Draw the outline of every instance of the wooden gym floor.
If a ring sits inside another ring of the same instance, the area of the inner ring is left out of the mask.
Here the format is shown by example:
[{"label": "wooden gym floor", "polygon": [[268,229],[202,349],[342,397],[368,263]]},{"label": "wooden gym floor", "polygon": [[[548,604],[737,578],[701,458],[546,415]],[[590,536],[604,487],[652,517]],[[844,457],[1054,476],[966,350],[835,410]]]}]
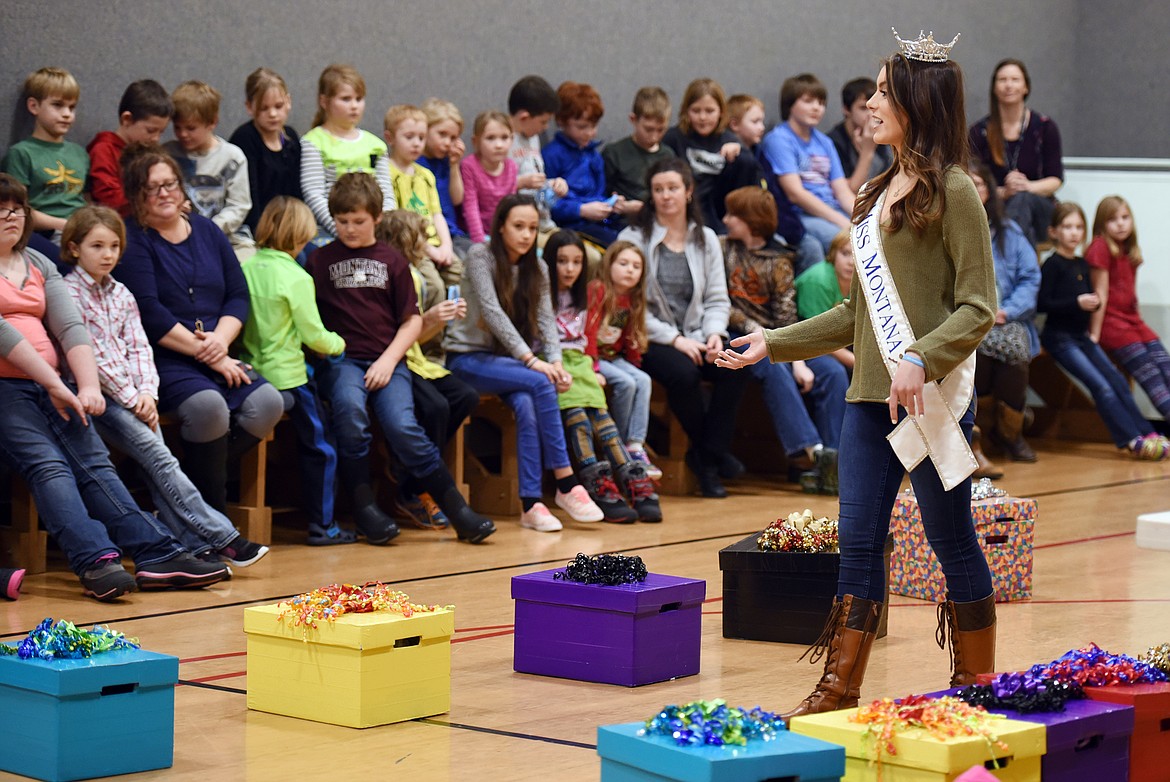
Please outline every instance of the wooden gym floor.
[{"label": "wooden gym floor", "polygon": [[[27,578],[19,602],[0,602],[0,639],[18,638],[48,615],[82,624],[103,623],[140,639],[144,648],[180,657],[174,768],[135,776],[142,780],[310,780],[347,772],[374,779],[597,780],[600,766],[594,749],[596,725],[646,719],[663,704],[722,697],[734,704],[786,710],[808,693],[820,669],[798,661],[799,646],[722,639],[719,550],[796,509],[836,515],[835,499],[802,495],[791,485],[749,479],[732,484],[728,500],[664,497],[665,524],[621,526],[569,524],[560,534],[523,531],[515,518],[498,520],[500,531],[484,546],[459,545],[452,534],[406,530],[393,545],[308,548],[300,530],[276,526],[276,545],[265,560],[226,583],[201,591],[132,595],[116,604],[100,604],[82,596],[78,582],[59,560],[48,573]],[[1016,669],[1088,643],[1135,655],[1170,638],[1170,553],[1136,548],[1133,528],[1139,513],[1170,510],[1170,464],[1138,462],[1118,455],[1109,445],[1038,441],[1039,463],[1006,466],[1007,474],[997,485],[1039,502],[1032,601],[999,605],[999,668]],[[331,582],[375,580],[393,584],[417,602],[456,605],[450,714],[358,731],[247,710],[242,608],[272,602]],[[578,552],[638,553],[652,572],[703,578],[707,582],[700,675],[634,689],[517,674],[512,671],[513,613],[508,581],[513,575],[562,565]],[[935,646],[935,605],[892,595],[888,637],[876,642],[861,697],[897,696],[943,688],[949,675],[947,656]]]}]

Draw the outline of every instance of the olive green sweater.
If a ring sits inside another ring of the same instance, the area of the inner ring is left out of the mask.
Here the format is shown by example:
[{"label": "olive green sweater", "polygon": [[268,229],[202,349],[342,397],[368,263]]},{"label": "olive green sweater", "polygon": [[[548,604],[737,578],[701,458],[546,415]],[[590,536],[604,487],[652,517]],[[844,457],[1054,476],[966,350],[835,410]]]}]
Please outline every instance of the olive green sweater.
[{"label": "olive green sweater", "polygon": [[[921,237],[906,223],[894,234],[881,232],[887,263],[917,341],[904,349],[922,356],[928,382],[946,376],[974,351],[993,324],[996,302],[996,288],[987,217],[970,177],[957,166],[945,172],[945,207],[941,219],[930,225]],[[865,295],[859,286],[865,275],[859,267],[854,274],[849,298],[829,311],[788,327],[764,331],[769,357],[774,362],[803,360],[852,344],[857,356],[853,379],[845,397],[851,402],[884,402],[888,398],[891,381],[869,319]]]}]

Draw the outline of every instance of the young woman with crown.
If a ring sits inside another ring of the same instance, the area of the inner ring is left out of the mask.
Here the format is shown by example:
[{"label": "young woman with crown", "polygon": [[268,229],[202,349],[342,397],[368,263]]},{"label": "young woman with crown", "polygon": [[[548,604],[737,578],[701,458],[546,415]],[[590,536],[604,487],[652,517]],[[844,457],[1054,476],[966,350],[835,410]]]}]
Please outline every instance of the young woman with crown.
[{"label": "young woman with crown", "polygon": [[717,365],[736,370],[766,358],[776,362],[802,360],[853,344],[857,353],[839,451],[841,560],[837,600],[810,662],[825,658],[824,674],[812,693],[784,718],[855,706],[883,607],[885,542],[893,505],[905,470],[909,470],[924,529],[947,577],[948,599],[940,606],[938,640],[952,645],[952,687],[974,683],[976,674],[994,670],[995,608],[990,571],[977,540],[971,516],[971,474],[977,466],[969,446],[974,417],[973,392],[974,352],[993,322],[997,302],[988,223],[975,187],[966,172],[967,142],[962,71],[949,57],[951,46],[921,35],[914,42],[898,38],[899,51],[885,60],[869,103],[876,142],[894,147],[895,164],[860,190],[853,215],[852,238],[856,266],[850,298],[824,314],[785,328],[756,332],[730,343],[744,352],[721,351]]}]

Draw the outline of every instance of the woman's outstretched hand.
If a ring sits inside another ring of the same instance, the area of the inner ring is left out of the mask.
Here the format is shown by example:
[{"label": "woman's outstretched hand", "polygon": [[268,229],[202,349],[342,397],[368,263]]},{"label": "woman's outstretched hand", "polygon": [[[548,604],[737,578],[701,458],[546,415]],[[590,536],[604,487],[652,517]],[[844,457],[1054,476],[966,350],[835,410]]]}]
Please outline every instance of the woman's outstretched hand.
[{"label": "woman's outstretched hand", "polygon": [[731,347],[738,347],[747,346],[746,350],[739,352],[727,349],[719,351],[714,362],[716,366],[736,370],[755,364],[767,356],[767,348],[762,330],[758,330],[750,334],[736,338],[730,342]]}]

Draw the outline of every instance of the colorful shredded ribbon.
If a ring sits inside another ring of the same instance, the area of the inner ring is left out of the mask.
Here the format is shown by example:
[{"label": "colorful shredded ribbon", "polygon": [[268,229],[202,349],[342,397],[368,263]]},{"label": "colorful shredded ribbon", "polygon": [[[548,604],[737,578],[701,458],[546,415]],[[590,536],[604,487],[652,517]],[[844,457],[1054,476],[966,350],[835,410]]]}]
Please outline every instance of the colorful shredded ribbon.
[{"label": "colorful shredded ribbon", "polygon": [[590,556],[578,552],[576,557],[568,563],[564,570],[555,572],[553,576],[554,580],[566,580],[580,583],[612,586],[622,584],[646,581],[648,571],[641,557],[612,554],[602,554]]},{"label": "colorful shredded ribbon", "polygon": [[988,685],[972,685],[961,690],[955,696],[970,705],[982,707],[988,710],[1007,709],[1022,713],[1059,712],[1064,711],[1067,701],[1086,697],[1082,688],[1077,682],[1047,678],[1038,678],[1026,673],[1006,673],[996,676]]},{"label": "colorful shredded ribbon", "polygon": [[80,629],[68,620],[59,620],[55,624],[53,618],[46,618],[17,645],[0,644],[0,654],[15,655],[22,659],[80,659],[117,649],[138,649],[137,639],[127,639],[123,633],[98,625],[91,630]]},{"label": "colorful shredded ribbon", "polygon": [[1167,674],[1154,665],[1123,654],[1113,654],[1102,649],[1094,643],[1084,648],[1070,651],[1052,662],[1034,665],[1026,672],[1034,677],[1076,682],[1083,687],[1096,687],[1161,682],[1169,680]]},{"label": "colorful shredded ribbon", "polygon": [[854,722],[867,725],[867,737],[874,742],[874,761],[878,766],[879,780],[881,776],[881,765],[885,757],[897,754],[894,742],[895,735],[909,730],[920,730],[941,741],[971,736],[983,738],[987,743],[990,755],[995,747],[1006,752],[1010,748],[996,736],[994,721],[1003,717],[990,714],[984,709],[970,705],[957,698],[949,696],[935,699],[917,695],[911,695],[900,699],[884,698],[860,707],[849,719]]},{"label": "colorful shredded ribbon", "polygon": [[1170,643],[1164,643],[1157,646],[1153,646],[1144,654],[1139,657],[1139,660],[1156,668],[1166,674],[1170,674]]},{"label": "colorful shredded ribbon", "polygon": [[348,584],[332,584],[300,595],[278,604],[282,609],[276,617],[281,623],[287,618],[291,620],[293,627],[305,626],[317,629],[317,621],[326,620],[331,623],[339,617],[349,614],[385,611],[397,613],[407,618],[417,613],[430,613],[453,608],[453,606],[423,605],[410,602],[409,596],[403,592],[395,590],[379,582],[369,582],[360,586]]},{"label": "colorful shredded ribbon", "polygon": [[786,518],[779,518],[763,531],[757,541],[758,550],[765,551],[812,553],[834,552],[838,550],[838,522],[825,517],[814,518],[811,510],[806,509],[802,512],[793,512]]},{"label": "colorful shredded ribbon", "polygon": [[693,701],[682,706],[670,705],[663,707],[657,715],[645,721],[645,726],[638,735],[662,735],[672,738],[678,746],[745,746],[749,740],[772,740],[778,731],[787,730],[783,720],[775,713],[766,711],[757,706],[752,709],[729,707],[723,699]]}]

